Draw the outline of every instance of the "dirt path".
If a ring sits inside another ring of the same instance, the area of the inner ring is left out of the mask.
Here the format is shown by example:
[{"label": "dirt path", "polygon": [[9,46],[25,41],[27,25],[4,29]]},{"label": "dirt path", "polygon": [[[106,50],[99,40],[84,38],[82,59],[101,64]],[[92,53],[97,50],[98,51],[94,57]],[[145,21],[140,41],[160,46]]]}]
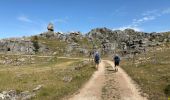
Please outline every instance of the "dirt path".
[{"label": "dirt path", "polygon": [[[119,71],[115,73],[112,74],[114,74],[113,79],[114,77],[114,81],[111,81],[107,84],[111,84],[112,87],[108,89],[112,89],[112,94],[107,100],[147,100],[147,99],[141,96],[139,91],[137,87],[133,82],[129,76],[125,73],[123,69],[119,68]],[[75,95],[71,98],[68,100],[102,100],[102,90],[104,86],[106,81],[105,74],[105,64],[107,63],[112,66],[114,66],[114,63],[110,61],[105,61],[107,60],[100,62],[100,66],[98,70],[99,71],[96,71],[88,82],[84,85],[82,89],[80,89],[79,93]],[[117,96],[119,96],[118,98],[114,98]],[[112,95],[114,95],[115,93],[115,96]]]},{"label": "dirt path", "polygon": [[[113,74],[115,75],[112,77],[116,78],[114,79],[117,84],[115,87],[117,87],[117,90],[114,92],[119,92],[120,98],[120,100],[147,100],[146,98],[141,96],[139,90],[132,80],[122,68],[119,68],[119,71]],[[105,61],[113,67],[114,65],[114,63],[110,61]]]},{"label": "dirt path", "polygon": [[84,84],[86,85],[81,89],[79,93],[74,96],[70,99],[68,100],[101,100],[102,91],[101,91],[104,84],[104,70],[105,70],[104,66],[105,66],[103,61],[102,61],[99,66],[99,67],[98,71],[95,72],[92,77],[87,83],[88,84]]}]

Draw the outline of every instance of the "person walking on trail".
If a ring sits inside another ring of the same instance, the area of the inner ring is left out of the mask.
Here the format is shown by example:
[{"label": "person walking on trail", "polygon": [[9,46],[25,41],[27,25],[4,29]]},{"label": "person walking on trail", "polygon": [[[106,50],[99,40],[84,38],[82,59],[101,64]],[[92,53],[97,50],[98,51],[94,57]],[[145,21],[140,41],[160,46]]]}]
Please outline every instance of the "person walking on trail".
[{"label": "person walking on trail", "polygon": [[119,58],[118,54],[116,54],[113,59],[114,61],[115,67],[115,71],[118,71],[118,67],[120,62],[120,56]]},{"label": "person walking on trail", "polygon": [[94,59],[96,65],[96,69],[98,69],[100,61],[100,57],[99,52],[95,52]]}]

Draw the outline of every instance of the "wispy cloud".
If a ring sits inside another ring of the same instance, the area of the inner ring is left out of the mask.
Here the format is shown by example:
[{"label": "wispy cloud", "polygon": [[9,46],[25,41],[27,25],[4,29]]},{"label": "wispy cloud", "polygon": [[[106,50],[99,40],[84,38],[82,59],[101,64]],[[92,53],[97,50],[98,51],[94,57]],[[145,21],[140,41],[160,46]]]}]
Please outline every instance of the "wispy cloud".
[{"label": "wispy cloud", "polygon": [[170,14],[170,8],[166,8],[164,9],[159,9],[151,10],[147,11],[142,14],[144,16],[152,16],[150,15],[157,17],[164,16],[162,15]]},{"label": "wispy cloud", "polygon": [[123,30],[129,28],[133,29],[137,31],[140,31],[144,29],[139,28],[140,26],[141,25],[149,21],[156,20],[157,18],[167,14],[170,14],[170,8],[165,8],[167,9],[159,10],[158,9],[147,11],[141,14],[141,18],[137,18],[132,20],[131,24],[117,28],[115,29]]},{"label": "wispy cloud", "polygon": [[23,22],[32,23],[33,21],[26,16],[21,15],[23,16],[18,16],[17,18],[18,20]]},{"label": "wispy cloud", "polygon": [[155,16],[144,16],[144,17],[137,19],[133,19],[132,24],[129,26],[139,26],[139,25],[148,21],[154,20],[155,18]]},{"label": "wispy cloud", "polygon": [[158,14],[159,10],[157,9],[153,9],[155,10],[144,11],[146,12],[142,13],[143,16],[153,15]]},{"label": "wispy cloud", "polygon": [[126,29],[132,29],[136,31],[142,31],[142,29],[137,27],[127,26],[122,26],[124,27],[115,28],[111,30],[122,30],[122,31]]}]

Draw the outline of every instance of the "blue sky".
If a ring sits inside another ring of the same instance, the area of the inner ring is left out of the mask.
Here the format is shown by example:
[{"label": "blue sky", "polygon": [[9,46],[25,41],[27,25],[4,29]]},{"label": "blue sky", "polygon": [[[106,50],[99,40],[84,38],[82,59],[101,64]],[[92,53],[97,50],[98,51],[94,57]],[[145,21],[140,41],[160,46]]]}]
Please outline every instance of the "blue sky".
[{"label": "blue sky", "polygon": [[55,31],[60,31],[64,32],[75,31],[87,32],[94,28],[101,27],[107,27],[111,29],[119,29],[132,28],[139,31],[151,32],[155,32],[170,31],[170,0],[0,0],[0,38],[14,37],[23,36],[28,36],[40,33],[46,31],[46,27],[50,21],[55,24]]}]

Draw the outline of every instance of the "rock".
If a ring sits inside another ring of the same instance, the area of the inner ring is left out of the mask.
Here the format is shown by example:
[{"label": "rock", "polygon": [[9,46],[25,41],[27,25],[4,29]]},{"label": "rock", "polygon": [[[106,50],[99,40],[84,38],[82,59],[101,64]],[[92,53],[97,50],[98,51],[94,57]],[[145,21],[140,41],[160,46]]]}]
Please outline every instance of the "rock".
[{"label": "rock", "polygon": [[5,95],[1,93],[0,94],[0,100],[4,100],[5,99]]},{"label": "rock", "polygon": [[54,52],[53,55],[56,55],[57,53],[58,52]]},{"label": "rock", "polygon": [[30,91],[25,91],[20,93],[21,100],[30,100],[37,95],[33,93],[28,92]]},{"label": "rock", "polygon": [[69,82],[68,83],[72,81],[73,78],[69,76],[65,76],[65,78],[64,76],[62,80],[65,82]]},{"label": "rock", "polygon": [[33,94],[29,94],[31,95],[28,95],[22,98],[21,100],[30,100],[37,95]]},{"label": "rock", "polygon": [[42,87],[42,85],[38,85],[37,87],[33,89],[33,92],[35,92],[41,89]]},{"label": "rock", "polygon": [[48,27],[47,25],[47,30],[50,31],[52,31],[53,33],[54,29],[54,25],[51,23],[49,23]]},{"label": "rock", "polygon": [[14,90],[10,90],[8,93],[9,96],[11,97],[15,97],[17,94],[18,93]]},{"label": "rock", "polygon": [[23,58],[18,59],[19,61],[23,62],[27,59]]},{"label": "rock", "polygon": [[1,93],[0,94],[0,100],[17,100],[17,96],[18,98],[16,91],[15,90],[12,90],[8,91],[4,91]]},{"label": "rock", "polygon": [[88,50],[83,48],[77,48],[79,51],[79,53],[87,55],[88,54]]},{"label": "rock", "polygon": [[0,100],[31,100],[31,98],[35,97],[36,94],[34,93],[30,93],[29,91],[25,91],[20,93],[17,93],[16,90],[12,90],[8,91],[4,91],[1,93],[0,94]]},{"label": "rock", "polygon": [[25,54],[34,54],[33,48],[34,50],[34,48],[30,39],[16,38],[12,39],[4,39],[4,40],[0,42],[0,45],[2,45],[0,48],[0,52],[10,53]]}]

